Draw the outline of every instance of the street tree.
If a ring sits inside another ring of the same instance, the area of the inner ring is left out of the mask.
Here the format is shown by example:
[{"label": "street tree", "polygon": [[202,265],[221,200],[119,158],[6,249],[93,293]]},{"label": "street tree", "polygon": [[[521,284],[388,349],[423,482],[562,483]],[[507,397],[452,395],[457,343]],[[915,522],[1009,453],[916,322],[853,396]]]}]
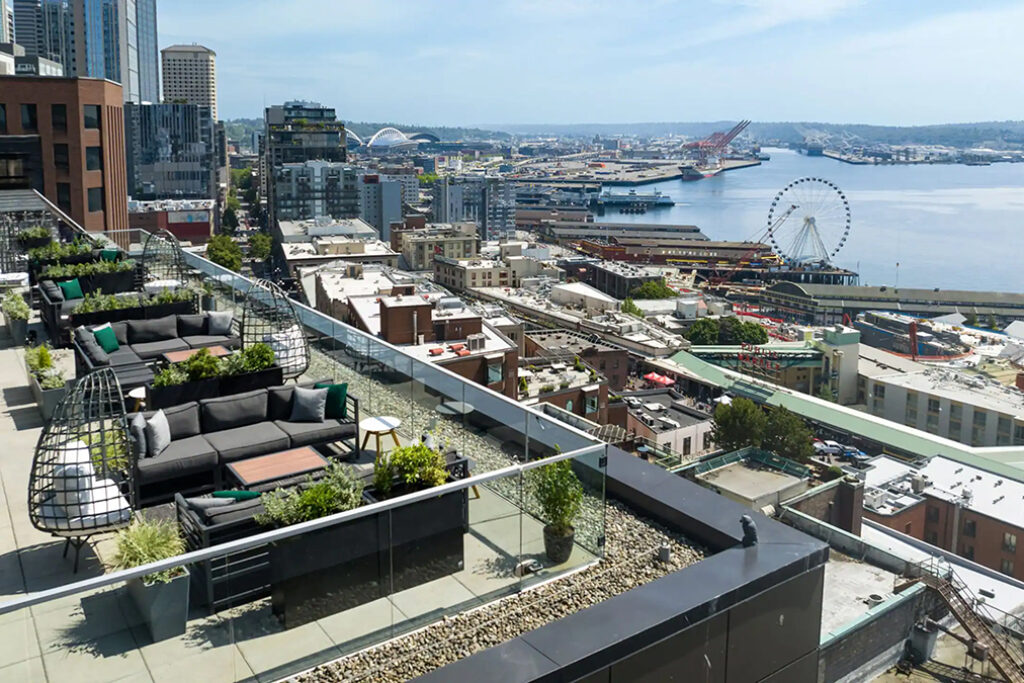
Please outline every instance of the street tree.
[{"label": "street tree", "polygon": [[714,413],[712,435],[717,446],[727,451],[731,451],[750,446],[761,446],[766,427],[766,418],[764,412],[751,400],[740,397],[734,399],[729,403],[720,403]]},{"label": "street tree", "polygon": [[761,447],[783,457],[800,462],[806,462],[813,454],[813,448],[812,444],[813,434],[802,418],[782,406],[770,409],[766,421]]}]

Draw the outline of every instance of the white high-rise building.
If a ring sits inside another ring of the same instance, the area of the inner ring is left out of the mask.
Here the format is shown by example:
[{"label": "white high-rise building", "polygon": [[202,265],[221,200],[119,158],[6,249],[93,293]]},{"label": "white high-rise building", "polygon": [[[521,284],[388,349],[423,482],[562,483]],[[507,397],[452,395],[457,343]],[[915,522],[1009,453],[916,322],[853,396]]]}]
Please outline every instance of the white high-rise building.
[{"label": "white high-rise building", "polygon": [[214,121],[218,120],[215,59],[217,54],[212,50],[194,43],[193,45],[174,45],[161,50],[163,90],[163,100],[168,103],[179,102],[211,107]]},{"label": "white high-rise building", "polygon": [[6,0],[0,0],[0,42],[7,43],[14,43],[14,21],[13,8],[9,7]]}]

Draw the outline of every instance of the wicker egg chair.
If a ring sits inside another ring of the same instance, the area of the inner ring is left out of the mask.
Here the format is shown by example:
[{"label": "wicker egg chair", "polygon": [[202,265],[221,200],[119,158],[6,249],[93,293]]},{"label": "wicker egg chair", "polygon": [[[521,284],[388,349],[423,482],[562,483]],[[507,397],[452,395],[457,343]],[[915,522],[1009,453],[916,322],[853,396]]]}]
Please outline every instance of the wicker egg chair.
[{"label": "wicker egg chair", "polygon": [[275,353],[275,364],[282,368],[284,379],[295,379],[305,373],[310,364],[310,348],[296,309],[292,301],[280,287],[271,281],[259,279],[255,280],[245,295],[241,326],[242,349],[257,343],[267,343]]},{"label": "wicker egg chair", "polygon": [[144,242],[143,253],[141,260],[142,284],[147,290],[174,289],[185,285],[187,270],[180,245],[176,237],[164,228],[154,233],[149,234]]}]

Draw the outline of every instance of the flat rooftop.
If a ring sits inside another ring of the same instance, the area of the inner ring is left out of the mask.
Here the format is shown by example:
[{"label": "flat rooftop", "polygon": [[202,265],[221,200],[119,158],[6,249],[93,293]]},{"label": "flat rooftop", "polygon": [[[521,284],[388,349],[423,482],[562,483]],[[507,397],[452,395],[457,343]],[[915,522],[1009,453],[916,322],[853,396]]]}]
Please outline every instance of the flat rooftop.
[{"label": "flat rooftop", "polygon": [[618,348],[593,339],[589,336],[574,331],[562,330],[537,330],[528,332],[527,336],[543,349],[552,350],[560,350],[577,354],[587,350],[604,351],[614,351]]},{"label": "flat rooftop", "polygon": [[785,491],[802,483],[803,479],[769,468],[752,466],[743,461],[733,463],[698,476],[698,479],[719,489],[751,501]]},{"label": "flat rooftop", "polygon": [[[661,433],[698,424],[707,421],[707,417],[696,416],[680,408],[686,404],[684,400],[673,397],[669,391],[665,391],[651,394],[625,394],[628,412],[638,419],[649,418],[645,423],[647,427],[656,433]],[[666,423],[662,418],[667,418],[676,424]],[[637,403],[628,399],[635,399]]]},{"label": "flat rooftop", "polygon": [[874,602],[875,597],[885,600],[894,596],[893,591],[897,574],[857,560],[831,549],[825,569],[821,627],[822,638],[833,632],[842,629],[869,611]]},{"label": "flat rooftop", "polygon": [[[316,238],[312,241],[298,242],[286,242],[281,245],[286,261],[303,261],[318,260],[326,262],[333,260],[350,260],[368,257],[380,257],[393,256],[397,258],[397,254],[385,243],[375,239],[362,240],[338,236],[323,238]],[[327,253],[320,248],[321,245],[352,245],[353,249],[350,253]]]}]

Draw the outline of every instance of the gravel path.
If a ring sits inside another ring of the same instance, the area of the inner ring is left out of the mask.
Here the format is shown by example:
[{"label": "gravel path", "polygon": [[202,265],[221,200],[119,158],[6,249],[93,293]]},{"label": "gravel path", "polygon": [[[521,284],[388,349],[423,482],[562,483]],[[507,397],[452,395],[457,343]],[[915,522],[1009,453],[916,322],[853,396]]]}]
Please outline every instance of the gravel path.
[{"label": "gravel path", "polygon": [[[352,681],[404,681],[516,637],[531,630],[695,563],[704,557],[703,550],[693,546],[684,537],[648,520],[638,518],[617,502],[608,501],[606,522],[607,545],[605,559],[598,564],[535,589],[524,591],[471,612],[455,615],[412,634],[325,665],[292,679],[298,683],[337,683]],[[658,550],[663,543],[671,547],[671,559],[667,564],[657,560]]]}]

